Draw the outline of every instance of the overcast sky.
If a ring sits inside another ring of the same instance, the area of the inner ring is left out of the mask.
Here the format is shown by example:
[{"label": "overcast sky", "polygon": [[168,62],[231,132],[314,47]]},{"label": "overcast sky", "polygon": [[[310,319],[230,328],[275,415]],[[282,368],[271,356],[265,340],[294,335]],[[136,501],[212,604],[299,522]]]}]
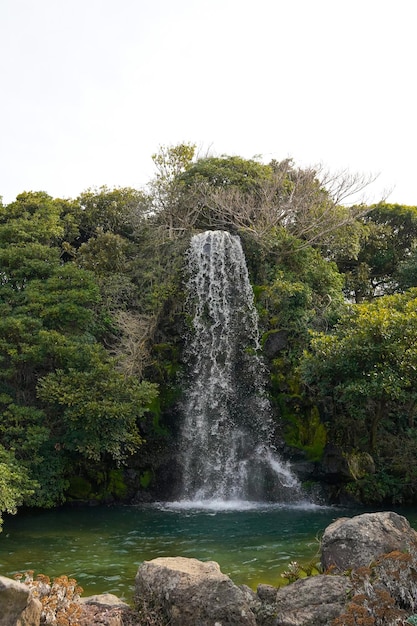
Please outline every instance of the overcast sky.
[{"label": "overcast sky", "polygon": [[190,142],[197,144],[202,154],[235,154],[248,158],[261,154],[264,161],[292,157],[299,166],[321,163],[334,170],[347,168],[353,172],[380,173],[377,181],[369,191],[369,200],[375,201],[388,189],[392,191],[388,201],[417,205],[417,137],[415,0],[153,0],[0,0],[0,193],[7,204],[25,190],[43,190],[55,197],[74,197],[87,188],[101,185],[143,187],[154,173],[151,155],[162,145]]}]

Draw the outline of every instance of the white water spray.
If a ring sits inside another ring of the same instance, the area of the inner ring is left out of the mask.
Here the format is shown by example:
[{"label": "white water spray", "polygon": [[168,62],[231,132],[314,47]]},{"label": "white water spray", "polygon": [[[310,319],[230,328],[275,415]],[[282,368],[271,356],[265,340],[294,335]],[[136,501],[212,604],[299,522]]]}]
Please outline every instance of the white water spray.
[{"label": "white water spray", "polygon": [[182,498],[189,501],[291,501],[300,499],[300,487],[288,464],[281,461],[273,446],[273,423],[270,406],[265,390],[265,372],[259,353],[258,319],[244,255],[239,238],[224,231],[207,231],[192,238],[188,255],[188,304],[192,318],[192,328],[186,349],[186,359],[189,370],[189,382],[183,406],[184,417],[181,435],[181,457],[183,469]]}]

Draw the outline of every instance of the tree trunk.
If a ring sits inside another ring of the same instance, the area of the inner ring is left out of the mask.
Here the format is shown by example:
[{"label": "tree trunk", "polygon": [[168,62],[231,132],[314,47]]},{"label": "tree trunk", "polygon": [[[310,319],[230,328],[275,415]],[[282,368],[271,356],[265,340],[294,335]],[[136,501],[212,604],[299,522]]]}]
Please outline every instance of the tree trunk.
[{"label": "tree trunk", "polygon": [[386,406],[386,401],[383,397],[377,401],[375,409],[371,421],[370,437],[369,444],[371,454],[374,452],[376,445],[377,440],[378,428],[384,414]]}]

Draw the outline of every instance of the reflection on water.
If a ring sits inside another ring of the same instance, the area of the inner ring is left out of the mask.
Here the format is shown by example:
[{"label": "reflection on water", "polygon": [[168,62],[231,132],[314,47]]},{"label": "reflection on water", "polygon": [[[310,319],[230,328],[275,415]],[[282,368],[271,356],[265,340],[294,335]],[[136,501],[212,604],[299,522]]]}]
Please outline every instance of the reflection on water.
[{"label": "reflection on water", "polygon": [[10,576],[15,572],[30,569],[55,577],[64,574],[75,577],[87,594],[110,592],[129,600],[137,568],[141,562],[161,556],[181,556],[218,561],[223,572],[229,575],[238,584],[246,584],[255,589],[259,582],[278,585],[282,573],[291,560],[309,562],[318,552],[320,535],[328,524],[337,517],[354,515],[356,511],[308,505],[286,506],[247,506],[245,510],[227,509],[213,502],[211,507],[197,508],[195,504],[176,503],[146,506],[64,508],[50,511],[32,511],[7,517],[0,538],[0,575]]}]

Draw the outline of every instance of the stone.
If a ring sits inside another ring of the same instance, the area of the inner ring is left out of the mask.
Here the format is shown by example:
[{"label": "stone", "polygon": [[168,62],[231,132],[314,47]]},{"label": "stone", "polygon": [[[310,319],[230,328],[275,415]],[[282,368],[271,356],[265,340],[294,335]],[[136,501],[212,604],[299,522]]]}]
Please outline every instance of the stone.
[{"label": "stone", "polygon": [[79,601],[82,606],[82,612],[77,623],[81,626],[123,626],[127,624],[131,624],[136,623],[134,614],[130,606],[115,595],[110,593],[105,593],[81,598]]},{"label": "stone", "polygon": [[192,558],[178,557],[161,557],[144,563],[139,567],[135,582],[135,600],[140,614],[166,620],[172,626],[256,626],[255,617],[248,602],[249,594],[233,583],[229,577],[221,572],[218,564],[214,562],[202,562]]},{"label": "stone", "polygon": [[0,626],[39,626],[41,609],[39,601],[32,600],[29,588],[24,584],[6,577],[0,576]]},{"label": "stone", "polygon": [[351,475],[354,480],[359,480],[370,474],[375,474],[375,463],[373,457],[369,453],[363,452],[358,452],[347,455],[347,459],[349,470]]},{"label": "stone", "polygon": [[341,448],[333,444],[326,444],[320,465],[319,476],[325,482],[338,485],[351,481],[352,477],[346,457]]},{"label": "stone", "polygon": [[269,332],[264,343],[264,352],[268,358],[273,358],[277,356],[280,352],[288,347],[288,335],[287,331],[283,330],[276,330]]},{"label": "stone", "polygon": [[110,593],[104,593],[91,596],[88,596],[80,598],[80,604],[94,605],[106,607],[114,607],[129,608],[129,605],[123,601],[115,595]]},{"label": "stone", "polygon": [[[41,617],[42,609],[42,605],[39,599],[30,596],[27,606],[18,619],[15,626],[39,626]],[[0,620],[0,624],[2,623]]]},{"label": "stone", "polygon": [[275,621],[265,622],[262,626],[306,626],[330,626],[333,620],[344,611],[347,596],[352,586],[350,580],[343,576],[334,576],[318,575],[298,580],[277,590],[274,605]]},{"label": "stone", "polygon": [[367,513],[350,518],[339,518],[325,529],[321,543],[321,561],[324,572],[330,568],[336,571],[342,572],[363,566],[367,566],[381,555],[397,550],[406,551],[410,545],[415,544],[417,540],[417,533],[411,527],[407,519],[393,512],[380,512],[378,513]]}]

